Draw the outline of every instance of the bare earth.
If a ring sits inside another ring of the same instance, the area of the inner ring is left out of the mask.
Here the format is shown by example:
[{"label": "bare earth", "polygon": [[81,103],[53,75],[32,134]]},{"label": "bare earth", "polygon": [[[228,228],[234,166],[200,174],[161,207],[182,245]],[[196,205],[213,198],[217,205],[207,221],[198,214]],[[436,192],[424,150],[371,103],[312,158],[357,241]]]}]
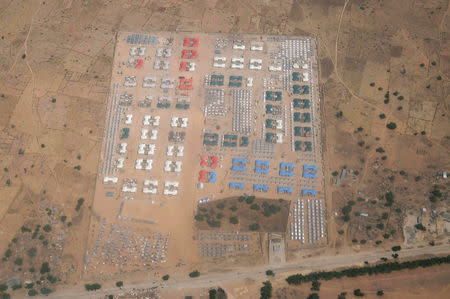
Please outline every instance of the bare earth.
[{"label": "bare earth", "polygon": [[[253,256],[236,257],[233,263],[240,263],[246,274],[239,277],[238,272],[214,274],[215,270],[223,270],[228,261],[201,260],[194,246],[187,249],[178,245],[171,254],[179,258],[166,268],[156,270],[143,265],[95,274],[86,270],[86,257],[100,229],[103,216],[96,211],[99,205],[94,198],[109,98],[116,33],[123,31],[181,31],[302,36],[313,35],[318,41],[319,88],[322,101],[322,123],[327,219],[327,241],[314,246],[286,246],[287,265],[276,265],[282,273],[330,268],[379,259],[379,253],[401,243],[403,249],[421,247],[421,251],[411,253],[411,257],[422,254],[448,254],[449,224],[449,181],[442,178],[442,172],[450,169],[450,122],[449,113],[450,39],[449,4],[447,0],[391,1],[322,0],[244,1],[195,0],[191,1],[90,1],[54,0],[38,1],[0,0],[0,256],[0,283],[7,283],[12,297],[26,297],[25,289],[11,291],[12,284],[39,281],[41,264],[47,261],[52,268],[40,286],[52,289],[55,297],[68,298],[96,297],[121,291],[113,286],[116,280],[140,287],[159,285],[161,276],[167,273],[174,277],[160,292],[162,299],[185,295],[181,290],[195,280],[186,280],[189,271],[206,269],[192,286],[194,296],[205,296],[209,287],[222,285],[235,299],[258,296],[268,259],[263,249]],[[339,292],[360,288],[371,299],[378,288],[385,289],[385,298],[442,298],[448,291],[448,266],[378,276],[374,282],[363,277],[323,283],[320,296],[335,298]],[[309,287],[290,288],[275,276],[274,293],[287,292],[286,298],[309,295]],[[197,231],[192,221],[177,244],[191,242]],[[129,237],[159,239],[151,229],[137,229]],[[85,292],[82,285],[99,281],[105,290],[95,294]],[[188,210],[160,216],[193,219],[193,204]],[[142,213],[140,206],[131,204],[124,208],[124,216]],[[348,221],[344,221],[342,209],[350,201],[354,202]],[[113,218],[120,203],[101,210]],[[387,207],[385,195],[390,190],[394,195],[393,205]],[[170,228],[165,226],[159,231],[164,242]],[[442,196],[430,199],[432,188],[437,188]],[[415,228],[419,215],[426,232]],[[49,273],[62,281],[52,284],[47,277]],[[397,125],[393,131],[385,127],[391,121]],[[307,259],[318,256],[319,263],[309,263]],[[127,232],[126,222],[117,235]],[[340,180],[343,169],[348,170]],[[144,271],[133,272],[137,267]]]}]

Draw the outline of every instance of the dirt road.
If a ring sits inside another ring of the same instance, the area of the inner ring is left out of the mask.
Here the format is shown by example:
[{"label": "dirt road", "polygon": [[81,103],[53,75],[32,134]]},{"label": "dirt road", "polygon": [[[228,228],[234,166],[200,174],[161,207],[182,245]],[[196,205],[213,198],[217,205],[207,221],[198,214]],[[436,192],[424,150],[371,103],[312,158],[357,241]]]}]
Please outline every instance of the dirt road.
[{"label": "dirt road", "polygon": [[[116,288],[105,288],[95,292],[89,293],[84,290],[84,285],[75,286],[65,291],[58,291],[50,297],[55,298],[98,298],[110,294],[117,294],[124,293],[127,289],[138,288],[147,288],[158,287],[176,289],[201,288],[222,285],[235,281],[242,281],[245,279],[252,279],[257,281],[266,279],[265,271],[270,268],[279,276],[283,276],[304,271],[328,270],[343,267],[363,264],[366,260],[370,263],[377,262],[383,257],[391,258],[391,252],[387,251],[379,251],[377,252],[367,252],[355,253],[350,255],[328,256],[323,256],[305,259],[301,261],[271,266],[265,265],[242,269],[228,269],[223,272],[202,274],[200,277],[194,279],[190,278],[186,275],[185,279],[171,279],[167,282],[155,281],[147,282],[143,283],[127,284],[123,290]],[[408,249],[404,249],[399,252],[400,258],[408,258],[426,255],[437,255],[450,254],[450,243],[438,246]]]}]

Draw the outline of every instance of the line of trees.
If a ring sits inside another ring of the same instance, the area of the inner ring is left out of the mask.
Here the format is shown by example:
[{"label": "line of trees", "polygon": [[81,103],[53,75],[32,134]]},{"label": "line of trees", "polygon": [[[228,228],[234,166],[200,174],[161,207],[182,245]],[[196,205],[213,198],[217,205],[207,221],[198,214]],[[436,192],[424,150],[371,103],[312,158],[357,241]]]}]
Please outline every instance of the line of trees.
[{"label": "line of trees", "polygon": [[436,257],[411,261],[401,262],[393,262],[380,264],[372,266],[356,267],[349,268],[338,271],[329,271],[313,272],[305,275],[297,274],[289,276],[286,280],[288,284],[299,285],[302,283],[320,280],[328,280],[345,277],[355,277],[365,275],[373,275],[385,273],[389,273],[393,271],[399,271],[405,269],[415,269],[421,267],[423,268],[443,264],[450,264],[450,255],[443,257]]}]

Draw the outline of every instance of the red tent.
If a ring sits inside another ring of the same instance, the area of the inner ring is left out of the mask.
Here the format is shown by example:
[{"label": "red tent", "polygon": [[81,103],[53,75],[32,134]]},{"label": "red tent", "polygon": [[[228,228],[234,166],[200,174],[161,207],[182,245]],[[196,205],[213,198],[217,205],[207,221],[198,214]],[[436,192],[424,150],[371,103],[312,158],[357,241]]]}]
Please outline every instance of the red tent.
[{"label": "red tent", "polygon": [[138,59],[137,62],[136,68],[140,69],[143,65],[143,59]]},{"label": "red tent", "polygon": [[204,155],[201,157],[201,166],[207,166],[208,156]]},{"label": "red tent", "polygon": [[218,162],[219,160],[218,156],[211,156],[211,162],[210,166],[214,168],[218,166]]},{"label": "red tent", "polygon": [[199,173],[199,181],[202,182],[206,182],[206,178],[207,172],[205,170],[201,170]]}]

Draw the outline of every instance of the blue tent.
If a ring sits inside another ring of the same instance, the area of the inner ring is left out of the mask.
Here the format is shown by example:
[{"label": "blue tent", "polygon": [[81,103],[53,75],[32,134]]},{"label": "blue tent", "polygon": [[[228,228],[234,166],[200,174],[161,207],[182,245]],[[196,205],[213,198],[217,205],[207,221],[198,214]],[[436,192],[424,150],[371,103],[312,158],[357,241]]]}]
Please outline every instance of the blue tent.
[{"label": "blue tent", "polygon": [[303,177],[306,178],[317,178],[317,171],[318,167],[315,165],[304,165],[303,168]]},{"label": "blue tent", "polygon": [[316,195],[316,191],[312,189],[302,189],[302,195],[311,195],[315,196]]}]

